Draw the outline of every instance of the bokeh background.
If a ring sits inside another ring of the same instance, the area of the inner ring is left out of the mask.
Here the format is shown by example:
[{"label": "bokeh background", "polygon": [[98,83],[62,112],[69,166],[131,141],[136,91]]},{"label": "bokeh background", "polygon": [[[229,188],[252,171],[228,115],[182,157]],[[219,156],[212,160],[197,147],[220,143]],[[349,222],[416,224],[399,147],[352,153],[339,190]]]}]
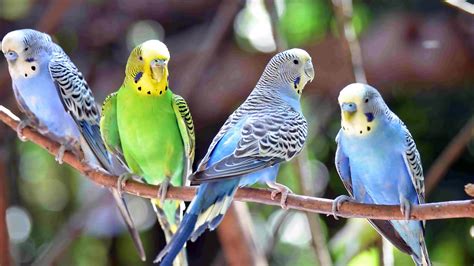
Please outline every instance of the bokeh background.
[{"label": "bokeh background", "polygon": [[[0,0],[0,36],[19,28],[33,28],[50,33],[69,55],[86,77],[99,103],[122,83],[127,55],[135,45],[152,38],[163,40],[171,51],[171,89],[187,99],[194,118],[197,134],[197,161],[202,157],[214,135],[228,116],[249,94],[267,62],[276,51],[290,47],[304,48],[312,55],[317,77],[303,92],[303,107],[310,124],[309,142],[303,154],[294,162],[283,167],[279,181],[291,187],[295,193],[331,198],[346,193],[334,168],[335,136],[340,126],[337,96],[341,88],[355,80],[349,44],[343,33],[343,21],[350,21],[359,40],[363,69],[369,83],[379,89],[391,108],[408,125],[421,153],[428,190],[427,202],[467,199],[463,185],[474,181],[474,144],[472,137],[474,106],[474,16],[439,1],[406,0],[392,1],[356,0],[352,1],[308,0],[222,0],[169,1],[161,0],[79,0]],[[29,142],[21,143],[10,129],[0,125],[0,210],[5,216],[0,225],[8,225],[10,257],[12,265],[29,265],[36,261],[65,265],[148,265],[139,260],[108,193],[66,165],[58,165],[48,153]],[[341,219],[298,212],[257,204],[239,205],[236,211],[244,214],[229,216],[226,220],[241,218],[244,230],[257,243],[251,249],[263,264],[273,265],[412,265],[411,257],[394,250],[392,264],[390,247],[385,244],[364,219]],[[433,265],[474,265],[474,223],[473,219],[432,220],[427,223],[426,239]],[[188,244],[189,265],[231,265],[234,259],[226,251],[236,244],[225,237],[233,227],[227,226],[214,232],[207,232],[195,243]],[[148,201],[134,197],[127,198],[151,261],[163,245],[163,237]],[[0,59],[0,103],[18,114],[11,88],[6,62]],[[453,139],[455,153],[436,161]],[[432,171],[433,165],[449,161],[453,163]]]}]

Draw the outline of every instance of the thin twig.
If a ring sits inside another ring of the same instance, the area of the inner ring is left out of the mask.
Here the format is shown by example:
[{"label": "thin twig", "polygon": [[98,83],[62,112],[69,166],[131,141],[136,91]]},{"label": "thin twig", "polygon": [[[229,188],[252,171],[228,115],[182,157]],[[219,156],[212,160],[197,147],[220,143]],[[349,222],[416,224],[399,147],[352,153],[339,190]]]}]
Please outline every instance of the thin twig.
[{"label": "thin twig", "polygon": [[37,24],[37,29],[44,32],[51,33],[55,31],[57,26],[58,26],[69,9],[74,5],[79,4],[82,0],[75,1],[69,0],[54,0],[56,1],[51,1],[43,15],[41,20]]},{"label": "thin twig", "polygon": [[289,216],[291,213],[291,211],[283,211],[281,214],[276,217],[274,222],[273,229],[270,235],[270,242],[266,248],[265,252],[267,258],[270,258],[275,247],[278,241],[278,238],[279,232],[281,228],[284,224],[286,220]]},{"label": "thin twig", "polygon": [[[474,200],[464,200],[460,201],[455,201],[431,203],[413,206],[410,219],[415,220],[424,220],[458,218],[474,218]],[[338,213],[340,217],[351,218],[363,218],[387,220],[403,220],[404,216],[400,211],[400,205],[379,205],[365,204],[353,202],[347,202],[342,205]],[[302,211],[306,211],[331,215],[332,211],[333,200],[291,194],[288,196],[287,203],[288,208]],[[74,156],[71,152],[66,152],[64,156],[64,162],[73,167],[99,185],[107,187],[115,187],[118,176],[113,176],[102,171],[93,169]],[[271,190],[267,189],[241,188],[236,192],[235,199],[239,201],[259,203],[274,206],[280,206],[280,195],[271,200]],[[155,198],[158,192],[158,186],[149,185],[133,181],[128,181],[124,186],[123,192],[145,198]],[[29,140],[53,154],[57,153],[60,145],[28,127],[23,130],[23,135]],[[193,199],[196,191],[196,187],[170,187],[166,196],[166,198],[190,201]],[[16,130],[20,120],[10,111],[0,104],[0,120],[14,130]]]},{"label": "thin twig", "polygon": [[445,175],[449,169],[449,168],[461,155],[465,148],[470,142],[474,135],[474,117],[472,117],[459,132],[451,141],[448,145],[438,157],[429,170],[426,176],[425,187],[427,195],[431,191]]},{"label": "thin twig", "polygon": [[76,211],[60,229],[53,239],[35,260],[32,264],[33,266],[48,265],[54,265],[57,261],[67,250],[73,242],[81,233],[92,211],[103,201],[109,196],[105,193],[102,193],[94,199],[89,198],[87,203],[86,203]]},{"label": "thin twig", "polygon": [[[312,237],[312,242],[316,255],[319,265],[324,266],[329,266],[333,265],[328,247],[327,246],[322,227],[319,215],[315,215],[309,212],[305,212],[306,216],[310,229]],[[301,153],[297,158],[297,162],[299,167],[299,177],[300,191],[305,195],[312,195],[311,190],[307,185],[312,183],[310,181],[313,174],[311,168],[306,148]]]},{"label": "thin twig", "polygon": [[182,82],[180,85],[180,92],[185,98],[191,96],[192,92],[200,90],[192,90],[199,81],[201,76],[207,69],[207,67],[211,60],[215,55],[216,51],[232,24],[235,16],[240,9],[241,6],[240,1],[230,0],[223,0],[219,6],[216,14],[209,28],[205,38],[198,49],[195,58],[189,61],[191,64],[183,77]]},{"label": "thin twig", "polygon": [[225,255],[227,264],[230,265],[255,265],[264,266],[268,264],[262,250],[255,242],[253,238],[254,234],[253,226],[249,210],[247,205],[242,203],[240,204],[233,203],[226,213],[226,215],[222,222],[217,229],[219,239],[222,244],[223,251]]},{"label": "thin twig", "polygon": [[366,75],[363,66],[362,55],[360,45],[358,41],[354,26],[352,22],[353,14],[353,9],[352,0],[332,0],[336,17],[338,28],[339,33],[343,40],[345,40],[344,44],[347,55],[351,60],[352,66],[354,73],[354,79],[356,82],[367,83]]}]

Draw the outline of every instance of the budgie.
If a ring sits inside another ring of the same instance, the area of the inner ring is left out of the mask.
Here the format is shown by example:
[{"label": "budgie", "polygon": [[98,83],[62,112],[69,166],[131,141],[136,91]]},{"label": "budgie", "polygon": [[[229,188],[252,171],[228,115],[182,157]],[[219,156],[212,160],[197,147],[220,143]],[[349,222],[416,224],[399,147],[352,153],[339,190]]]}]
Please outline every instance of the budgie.
[{"label": "budgie", "polygon": [[[17,130],[19,137],[23,140],[22,131],[25,126],[31,126],[60,143],[61,147],[56,159],[60,162],[65,151],[70,150],[95,167],[100,167],[115,175],[126,173],[127,169],[114,157],[108,153],[101,138],[99,126],[100,114],[90,89],[82,75],[64,52],[61,47],[54,43],[49,35],[41,32],[29,29],[11,31],[2,40],[2,50],[7,60],[12,81],[13,90],[20,110],[28,117],[21,122]],[[117,189],[111,189],[112,193],[141,259],[145,261],[145,253],[138,232],[135,227],[123,198]]]},{"label": "budgie", "polygon": [[[338,100],[341,110],[341,128],[336,138],[337,148],[335,159],[336,168],[343,182],[351,197],[343,196],[336,198],[333,208],[335,215],[342,202],[353,199],[357,202],[374,204],[401,205],[401,211],[408,220],[411,206],[415,204],[421,204],[425,202],[424,186],[424,179],[420,156],[413,139],[405,124],[390,110],[376,89],[366,84],[356,83],[347,86],[340,92]],[[431,265],[424,238],[425,221],[389,220],[368,220],[376,230],[400,250],[411,255],[416,265]]]},{"label": "budgie", "polygon": [[285,186],[276,182],[276,178],[280,163],[291,160],[300,152],[305,142],[307,134],[307,123],[302,113],[300,102],[300,97],[304,87],[314,76],[314,71],[310,55],[306,51],[299,49],[291,49],[275,55],[268,64],[254,89],[242,105],[229,117],[213,140],[205,156],[200,163],[197,170],[191,177],[192,182],[200,184],[196,195],[191,203],[177,232],[171,241],[161,252],[154,262],[161,262],[161,265],[168,265],[189,239],[194,241],[207,229],[213,230],[219,225],[232,201],[234,195],[238,187],[249,186],[257,182],[265,183],[273,189],[272,198],[281,193],[281,206],[286,207],[286,199],[290,190]]},{"label": "budgie", "polygon": [[[147,183],[161,186],[156,199],[152,200],[158,219],[168,242],[176,231],[184,210],[184,205],[183,201],[165,200],[168,185],[179,186],[184,185],[188,175],[192,174],[192,165],[194,158],[195,139],[193,121],[187,104],[181,96],[175,94],[170,90],[168,81],[169,73],[167,65],[170,59],[170,54],[165,44],[157,40],[149,40],[134,48],[129,56],[125,72],[125,79],[119,90],[108,97],[103,105],[103,116],[101,121],[102,133],[103,138],[109,150],[122,156],[133,173],[142,176]],[[184,250],[174,264],[181,265],[186,264],[186,256]]]}]

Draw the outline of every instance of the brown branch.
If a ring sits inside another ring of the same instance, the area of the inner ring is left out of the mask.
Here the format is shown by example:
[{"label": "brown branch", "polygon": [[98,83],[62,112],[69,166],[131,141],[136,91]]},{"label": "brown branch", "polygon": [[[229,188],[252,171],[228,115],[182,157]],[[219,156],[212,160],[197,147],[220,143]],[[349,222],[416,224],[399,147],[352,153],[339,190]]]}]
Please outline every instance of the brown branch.
[{"label": "brown branch", "polygon": [[222,244],[222,248],[228,265],[258,265],[263,266],[268,264],[262,250],[255,242],[252,236],[254,236],[254,229],[247,204],[239,204],[233,203],[226,213],[225,217],[217,229],[219,239]]},{"label": "brown branch", "polygon": [[[464,200],[460,201],[455,201],[431,203],[413,206],[410,219],[419,220],[445,219],[452,218],[474,218],[474,200]],[[400,211],[400,206],[396,205],[376,205],[347,202],[341,206],[339,216],[349,218],[363,218],[387,220],[403,220],[404,216]],[[287,202],[288,207],[296,210],[327,214],[328,215],[332,214],[332,208],[333,200],[297,195],[289,195]],[[70,152],[66,152],[64,158],[64,162],[70,165],[99,185],[110,187],[116,186],[117,177],[98,170],[91,169],[89,166],[83,163]],[[271,191],[267,189],[241,188],[236,192],[235,199],[239,201],[252,202],[275,206],[280,206],[280,196],[273,200],[271,198]],[[158,187],[133,181],[128,181],[124,186],[124,192],[134,195],[146,198],[152,198],[156,197],[158,191]],[[45,149],[52,154],[56,154],[59,148],[59,144],[47,138],[28,127],[23,130],[23,135],[32,142]],[[192,200],[196,191],[196,187],[170,187],[167,194],[167,198],[188,201]],[[14,130],[18,127],[19,120],[11,111],[0,105],[0,120]]]},{"label": "brown branch", "polygon": [[439,156],[433,164],[429,170],[426,176],[425,186],[427,195],[431,191],[445,175],[449,169],[449,168],[461,155],[465,148],[473,137],[474,135],[474,118],[473,116],[452,140]]}]

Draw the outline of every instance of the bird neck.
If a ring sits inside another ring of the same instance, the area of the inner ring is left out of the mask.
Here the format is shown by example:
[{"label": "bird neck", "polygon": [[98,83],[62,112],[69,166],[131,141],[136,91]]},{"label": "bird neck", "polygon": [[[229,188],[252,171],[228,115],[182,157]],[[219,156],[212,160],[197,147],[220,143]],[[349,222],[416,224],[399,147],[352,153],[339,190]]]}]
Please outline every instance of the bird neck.
[{"label": "bird neck", "polygon": [[283,101],[287,103],[295,110],[299,112],[301,112],[301,108],[300,95],[299,95],[290,87],[291,88],[286,88],[284,87],[277,90],[277,94]]},{"label": "bird neck", "polygon": [[154,79],[150,78],[131,77],[127,76],[124,82],[129,86],[126,86],[130,88],[136,93],[143,96],[156,97],[163,97],[171,94],[168,84],[168,79],[164,78],[159,81],[155,81]]}]

